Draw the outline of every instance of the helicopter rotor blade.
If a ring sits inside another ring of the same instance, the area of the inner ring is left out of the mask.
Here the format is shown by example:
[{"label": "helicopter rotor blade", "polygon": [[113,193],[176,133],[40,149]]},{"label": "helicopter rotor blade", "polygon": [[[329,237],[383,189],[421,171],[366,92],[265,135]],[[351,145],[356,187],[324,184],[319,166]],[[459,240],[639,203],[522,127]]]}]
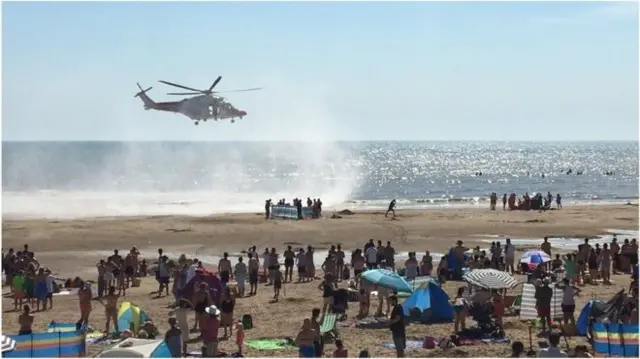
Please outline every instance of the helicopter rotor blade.
[{"label": "helicopter rotor blade", "polygon": [[196,92],[200,93],[204,93],[204,91],[181,85],[173,83],[167,81],[159,80],[159,82],[172,86],[180,88],[187,90]]},{"label": "helicopter rotor blade", "polygon": [[208,91],[210,93],[211,93],[214,87],[221,81],[222,77],[223,76],[218,76],[218,77],[213,83],[210,87]]},{"label": "helicopter rotor blade", "polygon": [[179,95],[183,96],[192,95],[202,95],[202,92],[192,92],[188,93],[167,93],[167,95]]},{"label": "helicopter rotor blade", "polygon": [[243,89],[233,90],[219,91],[215,91],[215,93],[227,93],[240,92],[255,91],[263,89],[262,87],[260,88],[255,88]]}]

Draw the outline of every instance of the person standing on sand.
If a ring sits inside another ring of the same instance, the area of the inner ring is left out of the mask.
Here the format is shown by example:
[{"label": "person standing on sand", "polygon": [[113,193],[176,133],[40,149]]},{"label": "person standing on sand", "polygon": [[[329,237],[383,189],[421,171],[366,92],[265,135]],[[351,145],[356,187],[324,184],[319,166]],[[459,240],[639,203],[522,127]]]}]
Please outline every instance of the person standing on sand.
[{"label": "person standing on sand", "polygon": [[610,248],[612,256],[613,267],[612,265],[613,274],[616,275],[620,264],[619,261],[619,257],[620,247],[618,243],[617,242],[617,238],[614,234],[610,247]]},{"label": "person standing on sand", "polygon": [[286,282],[287,278],[289,278],[289,282],[292,282],[293,269],[295,262],[295,254],[293,251],[291,246],[289,245],[283,254],[284,258],[284,264],[285,270],[284,279]]},{"label": "person standing on sand", "polygon": [[79,304],[80,310],[80,321],[81,325],[88,325],[89,321],[89,316],[91,312],[92,308],[91,304],[92,298],[92,294],[89,283],[83,283],[81,287],[78,291]]},{"label": "person standing on sand", "polygon": [[574,315],[575,309],[575,294],[579,294],[581,290],[573,285],[568,277],[565,277],[561,283],[556,284],[556,288],[562,289],[563,291],[561,307],[562,307],[563,317],[564,323],[566,324],[570,323],[575,326],[575,319]]},{"label": "person standing on sand", "polygon": [[256,253],[248,253],[249,261],[248,267],[249,271],[250,295],[256,295],[257,291],[259,272],[259,263],[256,257]]},{"label": "person standing on sand", "polygon": [[103,298],[98,301],[105,307],[105,334],[108,335],[110,334],[109,327],[110,329],[110,323],[113,322],[116,333],[119,333],[118,322],[117,315],[118,317],[118,302],[119,296],[116,292],[116,288],[112,286],[109,288],[108,293],[105,297],[103,302]]},{"label": "person standing on sand", "polygon": [[562,199],[561,195],[558,193],[556,196],[556,204],[557,210],[561,210],[562,208],[562,202],[561,204]]},{"label": "person standing on sand", "polygon": [[298,271],[298,283],[302,282],[306,282],[307,273],[306,264],[306,256],[303,248],[300,248],[298,254],[296,255],[296,259]]},{"label": "person standing on sand", "polygon": [[248,275],[248,270],[246,265],[243,261],[243,257],[241,255],[238,259],[238,263],[235,265],[234,272],[235,279],[237,284],[238,294],[240,297],[244,297],[245,291],[245,283],[247,279]]},{"label": "person standing on sand", "polygon": [[307,279],[312,282],[315,278],[316,271],[314,259],[314,249],[311,245],[307,247],[307,252],[305,253],[306,257],[306,261]]},{"label": "person standing on sand", "polygon": [[377,262],[378,256],[378,252],[375,246],[371,246],[365,250],[365,254],[367,262],[367,268],[370,269],[375,269],[378,267]]},{"label": "person standing on sand", "polygon": [[608,247],[608,244],[605,243],[601,252],[599,260],[600,264],[600,272],[601,278],[605,284],[611,284],[610,279],[611,257],[611,252]]},{"label": "person standing on sand", "polygon": [[385,246],[383,250],[384,258],[385,258],[388,269],[392,271],[395,271],[395,249],[391,246],[391,241],[387,241],[387,245]]},{"label": "person standing on sand", "polygon": [[169,328],[165,334],[164,340],[173,358],[178,358],[182,357],[183,352],[182,347],[181,332],[177,325],[177,319],[171,316],[168,320]]},{"label": "person standing on sand", "polygon": [[422,268],[421,273],[424,276],[430,276],[432,275],[433,265],[433,259],[431,255],[430,256],[430,251],[426,251],[424,256],[422,257],[421,264]]},{"label": "person standing on sand", "polygon": [[223,254],[223,258],[220,259],[218,265],[218,271],[220,274],[220,279],[223,287],[225,287],[227,283],[228,283],[230,279],[231,267],[231,263],[229,259],[228,258],[228,254],[229,253],[225,252]]},{"label": "person standing on sand", "polygon": [[387,299],[393,308],[391,312],[389,323],[390,323],[390,329],[392,333],[393,342],[395,346],[397,358],[406,356],[404,352],[406,347],[406,336],[404,320],[403,309],[398,303],[398,299],[394,294]]},{"label": "person standing on sand", "polygon": [[516,271],[514,266],[515,260],[515,246],[511,243],[511,239],[507,237],[506,242],[504,249],[505,263],[505,271],[514,274]]},{"label": "person standing on sand", "polygon": [[336,262],[338,277],[338,281],[340,281],[343,279],[344,275],[343,276],[344,270],[344,266],[345,254],[342,250],[341,245],[337,245],[337,250],[335,254]]},{"label": "person standing on sand", "polygon": [[502,198],[503,207],[503,211],[507,210],[506,209],[507,203],[507,194],[505,193]]},{"label": "person standing on sand", "polygon": [[545,332],[548,326],[551,322],[551,302],[553,295],[553,291],[551,287],[549,287],[547,278],[543,281],[539,279],[536,282],[535,298],[536,302],[536,306],[538,317],[541,321],[542,331]]},{"label": "person standing on sand", "polygon": [[548,237],[545,236],[541,245],[541,250],[545,253],[551,257],[551,245],[548,241]]}]

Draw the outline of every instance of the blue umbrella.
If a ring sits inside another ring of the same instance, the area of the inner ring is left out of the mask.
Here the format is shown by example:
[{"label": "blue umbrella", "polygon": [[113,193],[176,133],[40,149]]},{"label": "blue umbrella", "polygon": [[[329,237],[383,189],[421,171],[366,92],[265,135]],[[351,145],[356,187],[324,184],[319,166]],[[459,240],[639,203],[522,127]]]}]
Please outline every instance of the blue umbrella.
[{"label": "blue umbrella", "polygon": [[399,292],[412,293],[413,291],[410,285],[406,281],[405,279],[400,276],[396,273],[388,270],[382,269],[374,269],[363,272],[361,275],[362,278],[373,284]]}]

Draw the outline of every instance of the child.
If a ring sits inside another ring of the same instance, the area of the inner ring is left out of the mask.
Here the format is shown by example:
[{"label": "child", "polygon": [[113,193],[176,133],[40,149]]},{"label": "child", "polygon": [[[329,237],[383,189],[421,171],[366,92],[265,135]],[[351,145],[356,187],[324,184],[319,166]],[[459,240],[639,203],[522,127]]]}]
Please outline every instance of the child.
[{"label": "child", "polygon": [[360,299],[359,297],[360,305],[360,311],[357,315],[361,318],[365,318],[369,316],[369,306],[370,308],[371,304],[369,301],[369,295],[366,290],[363,289],[365,288],[360,288]]},{"label": "child", "polygon": [[273,281],[274,295],[274,299],[277,303],[279,296],[280,290],[282,286],[282,274],[280,270],[280,265],[276,265],[273,274]]},{"label": "child", "polygon": [[348,358],[348,352],[343,343],[342,340],[338,339],[335,342],[336,350],[335,348],[333,357],[338,358]]},{"label": "child", "polygon": [[245,334],[244,333],[244,326],[242,322],[238,321],[236,324],[236,342],[238,349],[238,356],[242,355]]}]

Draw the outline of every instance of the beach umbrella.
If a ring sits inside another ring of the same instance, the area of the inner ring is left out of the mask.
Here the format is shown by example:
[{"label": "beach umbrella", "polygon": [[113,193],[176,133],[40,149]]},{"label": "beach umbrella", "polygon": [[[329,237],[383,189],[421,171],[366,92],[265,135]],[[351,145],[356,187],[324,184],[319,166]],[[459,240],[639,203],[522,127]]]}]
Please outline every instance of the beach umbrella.
[{"label": "beach umbrella", "polygon": [[551,257],[543,251],[539,250],[529,250],[521,256],[520,263],[525,263],[530,267],[528,268],[534,269],[540,264],[551,261]]},{"label": "beach umbrella", "polygon": [[0,335],[1,348],[1,352],[3,353],[11,351],[15,349],[16,343],[11,337]]},{"label": "beach umbrella", "polygon": [[475,286],[487,289],[509,289],[513,288],[519,284],[517,280],[506,272],[493,269],[475,269],[463,275],[463,280]]},{"label": "beach umbrella", "polygon": [[360,274],[363,279],[373,284],[399,292],[412,293],[413,291],[410,285],[406,281],[406,280],[396,273],[385,269],[372,269],[364,272]]}]

